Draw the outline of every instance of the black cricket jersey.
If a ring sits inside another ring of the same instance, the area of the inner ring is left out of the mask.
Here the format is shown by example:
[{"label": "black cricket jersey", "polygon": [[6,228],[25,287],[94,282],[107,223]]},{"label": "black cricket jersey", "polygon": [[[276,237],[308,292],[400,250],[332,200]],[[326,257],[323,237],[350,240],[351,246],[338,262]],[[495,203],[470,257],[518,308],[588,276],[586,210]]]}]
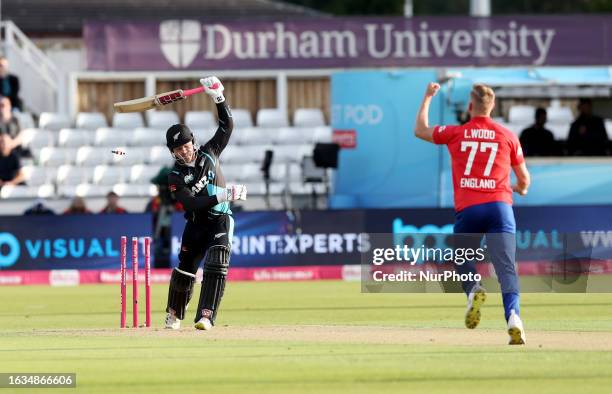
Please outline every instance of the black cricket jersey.
[{"label": "black cricket jersey", "polygon": [[205,219],[211,216],[231,214],[229,202],[219,202],[216,195],[220,190],[226,186],[224,177],[221,171],[219,160],[220,155],[228,143],[233,129],[233,122],[230,107],[224,102],[217,104],[219,125],[213,137],[196,151],[196,160],[188,165],[183,165],[176,162],[168,177],[169,189],[174,199],[182,204],[186,212],[185,218],[189,220]]}]

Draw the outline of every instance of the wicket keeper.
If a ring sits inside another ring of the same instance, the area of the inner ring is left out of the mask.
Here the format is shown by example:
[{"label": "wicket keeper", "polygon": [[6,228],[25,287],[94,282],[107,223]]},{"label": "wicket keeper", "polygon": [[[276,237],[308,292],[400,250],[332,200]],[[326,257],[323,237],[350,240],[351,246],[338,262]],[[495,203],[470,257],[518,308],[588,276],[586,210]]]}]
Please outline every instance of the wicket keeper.
[{"label": "wicket keeper", "polygon": [[[483,84],[475,84],[470,94],[469,111],[470,119],[466,124],[457,126],[445,125],[429,127],[428,115],[430,103],[440,88],[438,83],[429,83],[417,116],[414,132],[417,137],[432,143],[446,145],[451,156],[456,218],[454,228],[455,234],[485,234],[487,245],[501,288],[510,344],[525,344],[525,334],[520,316],[519,293],[519,283],[515,265],[516,244],[515,239],[516,226],[512,205],[512,191],[525,196],[531,183],[519,140],[513,133],[493,121],[490,116],[494,107],[495,95],[491,88]],[[473,329],[480,323],[480,309],[486,298],[486,291],[478,282],[466,282],[461,283],[468,299],[465,321],[467,328]],[[461,274],[476,274],[475,263],[471,261],[460,265],[455,264],[455,269]],[[510,170],[515,172],[517,184],[510,186]],[[478,248],[482,236],[476,236]]]},{"label": "wicket keeper", "polygon": [[192,294],[197,272],[200,262],[204,259],[202,286],[195,318],[195,328],[202,330],[209,330],[213,327],[224,291],[229,265],[234,223],[231,213],[229,202],[239,200],[246,200],[246,189],[244,185],[236,185],[226,186],[225,180],[220,168],[219,157],[229,141],[233,127],[232,114],[223,94],[224,88],[218,78],[213,76],[199,80],[205,86],[205,91],[214,101],[218,110],[219,125],[213,137],[204,146],[196,147],[192,131],[185,124],[177,124],[170,127],[166,134],[166,142],[172,156],[175,160],[175,164],[168,176],[169,189],[174,199],[183,205],[187,221],[183,232],[178,267],[172,271],[167,301],[165,327],[169,329],[179,329]]}]

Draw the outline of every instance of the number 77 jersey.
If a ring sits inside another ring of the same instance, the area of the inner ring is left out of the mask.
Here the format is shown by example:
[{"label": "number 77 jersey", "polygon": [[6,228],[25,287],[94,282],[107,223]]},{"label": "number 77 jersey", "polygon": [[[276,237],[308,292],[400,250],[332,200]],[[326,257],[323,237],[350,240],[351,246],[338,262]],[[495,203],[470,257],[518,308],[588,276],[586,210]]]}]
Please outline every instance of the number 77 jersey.
[{"label": "number 77 jersey", "polygon": [[451,157],[455,208],[458,212],[469,206],[491,202],[505,202],[512,205],[512,191],[510,183],[510,173],[513,166],[519,165],[524,162],[521,145],[516,135],[496,123],[489,117],[475,117],[465,124],[457,126],[436,126],[433,135],[433,139],[436,144],[446,144]]}]

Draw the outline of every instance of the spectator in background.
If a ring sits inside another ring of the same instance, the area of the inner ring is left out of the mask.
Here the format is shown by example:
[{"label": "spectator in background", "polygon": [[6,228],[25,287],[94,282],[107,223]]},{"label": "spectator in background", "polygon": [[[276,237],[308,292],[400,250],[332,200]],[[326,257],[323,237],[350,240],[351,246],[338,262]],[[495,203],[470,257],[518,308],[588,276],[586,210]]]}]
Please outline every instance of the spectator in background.
[{"label": "spectator in background", "polygon": [[0,95],[4,96],[9,98],[12,107],[22,111],[22,103],[19,97],[19,91],[20,87],[19,78],[13,74],[9,74],[9,64],[7,58],[2,56],[0,59]]},{"label": "spectator in background", "polygon": [[157,185],[158,189],[158,195],[153,197],[146,206],[145,212],[152,212],[153,226],[155,265],[158,268],[165,268],[170,267],[171,239],[171,228],[172,214],[175,212],[183,212],[184,210],[181,203],[172,201],[172,197],[169,189],[168,178],[171,168],[167,167],[162,167],[156,176],[151,179],[151,183]]},{"label": "spectator in background", "polygon": [[521,132],[520,141],[525,156],[553,156],[557,154],[556,149],[556,144],[552,132],[544,127],[547,120],[547,111],[543,108],[537,108],[535,112],[535,123]]},{"label": "spectator in background", "polygon": [[85,200],[81,197],[77,196],[73,198],[73,199],[70,206],[63,212],[64,215],[73,214],[90,214],[92,213],[86,206]]},{"label": "spectator in background", "polygon": [[0,189],[5,185],[13,185],[24,184],[25,179],[25,175],[23,172],[19,155],[11,149],[11,138],[6,134],[0,134]]},{"label": "spectator in background", "polygon": [[11,148],[16,151],[17,154],[22,157],[32,157],[30,150],[22,147],[23,139],[23,135],[21,127],[17,118],[13,114],[10,100],[6,97],[0,95],[0,134],[7,134],[11,139]]},{"label": "spectator in background", "polygon": [[608,138],[604,124],[603,119],[592,114],[592,101],[586,98],[580,99],[578,107],[579,115],[571,126],[568,139],[568,147],[570,155],[585,156],[604,156],[608,154]]},{"label": "spectator in background", "polygon": [[127,213],[127,210],[123,208],[118,205],[119,197],[114,191],[110,191],[106,196],[107,201],[107,205],[100,211],[100,214],[122,214]]},{"label": "spectator in background", "polygon": [[45,201],[42,199],[37,199],[34,204],[34,205],[27,209],[24,213],[24,215],[55,215],[55,212],[45,205]]}]

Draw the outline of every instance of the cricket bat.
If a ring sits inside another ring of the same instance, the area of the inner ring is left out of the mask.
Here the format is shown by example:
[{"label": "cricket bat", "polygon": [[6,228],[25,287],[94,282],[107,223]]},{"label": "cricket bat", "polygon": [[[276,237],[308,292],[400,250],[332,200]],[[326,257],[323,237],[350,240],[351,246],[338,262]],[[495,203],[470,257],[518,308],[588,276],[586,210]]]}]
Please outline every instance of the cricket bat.
[{"label": "cricket bat", "polygon": [[131,112],[140,112],[170,104],[187,98],[189,96],[200,93],[204,91],[204,87],[202,86],[197,88],[185,90],[180,89],[162,93],[151,96],[125,101],[114,103],[114,107],[115,111],[120,113]]}]

